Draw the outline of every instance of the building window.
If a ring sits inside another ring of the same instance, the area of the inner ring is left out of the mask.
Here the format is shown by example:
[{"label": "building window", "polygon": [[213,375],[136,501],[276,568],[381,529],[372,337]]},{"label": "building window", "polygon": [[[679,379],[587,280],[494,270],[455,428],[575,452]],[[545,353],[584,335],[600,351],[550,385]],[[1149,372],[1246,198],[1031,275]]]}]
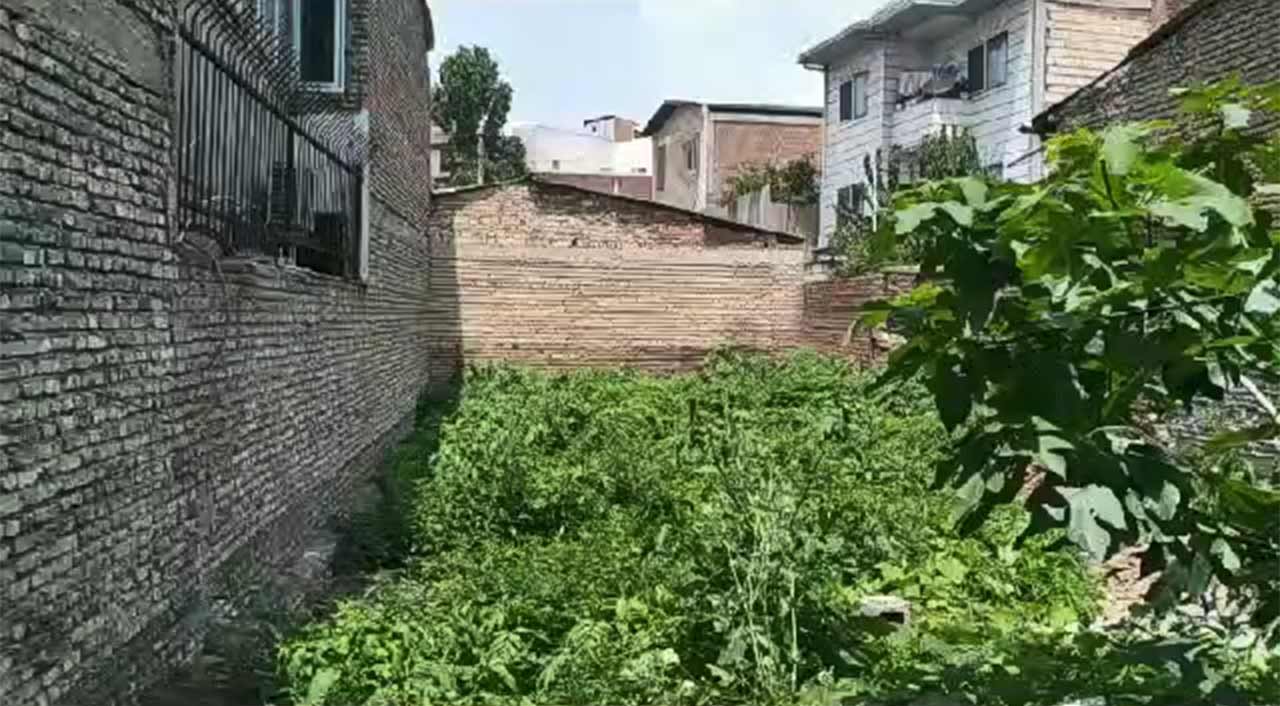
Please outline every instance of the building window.
[{"label": "building window", "polygon": [[553,171],[559,171],[561,167],[561,164],[559,160],[552,160],[551,167]]},{"label": "building window", "polygon": [[666,146],[662,145],[657,148],[655,164],[656,191],[664,191],[665,187],[666,161]]},{"label": "building window", "polygon": [[294,0],[294,45],[297,49],[302,80],[318,90],[342,91],[345,48],[345,0]]},{"label": "building window", "polygon": [[994,180],[1003,180],[1004,176],[1004,166],[1002,162],[996,162],[983,168],[983,170],[986,176]]},{"label": "building window", "polygon": [[1008,32],[997,35],[987,42],[987,69],[988,87],[998,87],[1006,84],[1008,76]]},{"label": "building window", "polygon": [[868,91],[869,77],[869,72],[862,72],[854,75],[852,79],[841,84],[839,98],[840,121],[845,122],[858,119],[867,115],[869,111]]},{"label": "building window", "polygon": [[969,50],[967,68],[967,89],[972,95],[986,89],[985,76],[985,48],[983,44]]},{"label": "building window", "polygon": [[869,98],[868,93],[869,73],[863,72],[854,76],[853,81],[853,116],[855,120],[866,116],[869,111]]},{"label": "building window", "polygon": [[695,172],[698,167],[698,152],[696,140],[690,140],[685,142],[683,146],[686,169],[691,172]]},{"label": "building window", "polygon": [[837,227],[844,227],[862,216],[865,202],[866,188],[864,184],[853,184],[839,189],[837,193],[836,214]]},{"label": "building window", "polygon": [[970,94],[976,94],[984,90],[1006,85],[1008,81],[1008,32],[1003,32],[970,50],[968,54],[968,65],[967,88]]}]

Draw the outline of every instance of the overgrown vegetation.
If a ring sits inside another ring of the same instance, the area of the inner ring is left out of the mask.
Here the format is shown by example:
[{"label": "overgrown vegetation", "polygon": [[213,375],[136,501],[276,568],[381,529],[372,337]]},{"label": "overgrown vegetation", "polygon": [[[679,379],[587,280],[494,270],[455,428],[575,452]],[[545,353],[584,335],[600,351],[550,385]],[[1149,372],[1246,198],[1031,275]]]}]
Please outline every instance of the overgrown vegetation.
[{"label": "overgrown vegetation", "polygon": [[749,163],[738,167],[734,175],[727,179],[724,192],[721,198],[721,205],[728,207],[738,198],[758,192],[768,187],[770,191],[770,197],[774,202],[797,206],[817,204],[820,194],[819,173],[811,154],[781,164],[771,163]]},{"label": "overgrown vegetation", "polygon": [[[1229,81],[1179,92],[1186,112],[1181,122],[1113,126],[1100,134],[1082,129],[1049,142],[1049,178],[1036,185],[1019,185],[964,178],[929,183],[899,195],[877,234],[877,248],[887,253],[903,235],[922,248],[923,286],[869,313],[866,324],[897,323],[909,338],[893,355],[885,381],[925,379],[946,428],[956,431],[939,479],[958,488],[964,502],[963,527],[979,531],[992,511],[1014,499],[1028,463],[1046,469],[1046,481],[1032,498],[1033,518],[1028,535],[1065,530],[1069,539],[1098,560],[1132,545],[1143,548],[1144,572],[1160,572],[1156,606],[1203,600],[1217,585],[1247,620],[1222,631],[1235,642],[1269,644],[1274,662],[1280,614],[1280,491],[1220,460],[1219,453],[1280,435],[1280,418],[1262,388],[1280,381],[1280,242],[1270,212],[1254,208],[1256,200],[1280,193],[1280,137],[1248,129],[1256,112],[1280,113],[1280,86],[1252,87]],[[1227,430],[1205,444],[1206,463],[1196,464],[1171,452],[1153,428],[1175,409],[1201,410],[1230,393],[1251,395],[1263,411],[1248,425]],[[1219,682],[1209,679],[1194,696],[1210,700]],[[1171,649],[1166,657],[1193,661],[1196,655]]]},{"label": "overgrown vegetation", "polygon": [[[835,361],[805,355],[782,363],[725,354],[698,375],[665,378],[618,372],[583,372],[558,377],[501,367],[471,373],[455,411],[440,426],[438,451],[429,427],[400,454],[394,469],[410,500],[404,507],[415,559],[362,598],[343,602],[333,617],[312,626],[283,646],[280,667],[299,702],[317,704],[614,704],[793,703],[805,699],[885,697],[976,688],[975,668],[990,672],[1024,636],[1055,640],[1090,623],[1098,608],[1098,590],[1074,555],[1046,550],[1044,542],[1013,546],[1027,520],[1011,507],[973,538],[956,538],[950,530],[952,496],[927,489],[947,436],[919,392],[877,400],[868,391],[869,378]],[[900,631],[860,613],[863,599],[882,594],[902,595],[915,605],[910,626]]]},{"label": "overgrown vegetation", "polygon": [[879,149],[863,157],[863,190],[857,203],[837,203],[838,226],[831,242],[843,275],[853,276],[887,265],[917,265],[923,257],[925,244],[910,233],[903,233],[892,248],[873,253],[873,238],[881,219],[889,217],[898,192],[915,184],[957,177],[981,175],[983,168],[975,138],[966,131],[949,131],[925,136],[918,145],[910,148],[895,146],[886,151]]}]

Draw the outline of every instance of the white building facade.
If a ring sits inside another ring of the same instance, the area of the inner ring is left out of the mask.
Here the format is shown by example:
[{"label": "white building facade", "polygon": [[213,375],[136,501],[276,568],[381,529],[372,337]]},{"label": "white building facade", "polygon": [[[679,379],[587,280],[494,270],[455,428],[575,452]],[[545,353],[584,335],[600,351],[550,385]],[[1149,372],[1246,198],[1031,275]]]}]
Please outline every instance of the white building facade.
[{"label": "white building facade", "polygon": [[949,131],[966,131],[974,137],[983,169],[1000,178],[1030,183],[1041,176],[1043,162],[1038,138],[1023,129],[1038,112],[1101,75],[1120,61],[1152,28],[1152,0],[895,0],[866,20],[857,22],[801,55],[800,64],[824,73],[825,94],[820,243],[828,243],[837,226],[837,203],[858,204],[865,185],[864,157],[895,147],[917,146],[926,135]]},{"label": "white building facade", "polygon": [[[615,128],[616,120],[596,122],[588,122],[581,131],[571,130],[536,124],[518,125],[511,131],[523,141],[526,151],[526,162],[530,172],[539,174],[550,173],[593,175],[604,174],[627,175],[652,175],[652,153],[651,142],[648,138],[634,139],[634,130],[628,132]],[[596,127],[596,133],[589,132],[591,127]]]}]

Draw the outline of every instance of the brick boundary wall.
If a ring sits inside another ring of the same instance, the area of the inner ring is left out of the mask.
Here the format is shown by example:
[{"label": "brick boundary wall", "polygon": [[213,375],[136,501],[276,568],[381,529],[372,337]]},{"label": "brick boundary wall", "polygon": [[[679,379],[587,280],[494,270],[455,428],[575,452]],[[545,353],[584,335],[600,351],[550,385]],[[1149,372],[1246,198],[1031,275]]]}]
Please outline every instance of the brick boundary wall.
[{"label": "brick boundary wall", "polygon": [[727,345],[776,353],[806,346],[871,365],[881,361],[890,344],[881,336],[862,332],[845,345],[845,333],[864,303],[910,289],[916,275],[899,273],[807,282],[804,246],[772,243],[769,235],[748,227],[726,228],[690,212],[541,183],[466,191],[437,197],[432,222],[433,381],[449,380],[466,364],[505,361],[555,368],[616,365],[659,371],[694,369],[713,349]]},{"label": "brick boundary wall", "polygon": [[421,230],[376,200],[371,214],[370,279],[362,284],[266,261],[215,260],[188,237],[171,237],[166,211],[171,116],[163,25],[118,0],[21,0],[41,9],[0,6],[0,704],[124,704],[194,654],[205,632],[213,603],[235,595],[253,576],[296,559],[303,536],[341,512],[348,493],[402,433],[428,377],[426,309],[430,245]]},{"label": "brick boundary wall", "polygon": [[885,299],[910,291],[916,284],[918,273],[905,270],[869,274],[848,278],[833,276],[804,284],[803,345],[823,352],[848,357],[863,365],[881,364],[894,344],[893,338],[882,331],[874,331],[853,327],[866,303],[879,299]]}]

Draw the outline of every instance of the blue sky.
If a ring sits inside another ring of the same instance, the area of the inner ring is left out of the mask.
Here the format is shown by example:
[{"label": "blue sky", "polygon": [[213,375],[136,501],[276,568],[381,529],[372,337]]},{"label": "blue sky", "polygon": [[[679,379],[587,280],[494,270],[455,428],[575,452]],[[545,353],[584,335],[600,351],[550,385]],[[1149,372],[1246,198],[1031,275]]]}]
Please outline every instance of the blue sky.
[{"label": "blue sky", "polygon": [[821,105],[821,74],[802,69],[795,60],[802,50],[872,12],[886,0],[431,0],[438,39],[432,61],[434,66],[459,45],[487,46],[497,57],[516,94],[510,120],[573,127],[589,116],[613,113],[645,122],[665,97],[716,101],[765,102]]}]

